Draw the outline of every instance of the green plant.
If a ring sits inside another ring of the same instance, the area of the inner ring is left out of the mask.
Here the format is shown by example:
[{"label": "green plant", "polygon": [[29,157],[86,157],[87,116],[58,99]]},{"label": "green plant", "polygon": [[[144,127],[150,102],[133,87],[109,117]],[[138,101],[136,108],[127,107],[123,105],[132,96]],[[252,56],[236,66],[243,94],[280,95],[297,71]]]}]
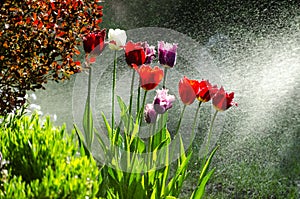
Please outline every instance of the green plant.
[{"label": "green plant", "polygon": [[95,198],[99,188],[99,184],[102,180],[99,175],[99,170],[94,160],[90,157],[78,153],[78,145],[74,138],[74,133],[70,136],[66,133],[65,126],[59,127],[53,127],[48,116],[43,122],[36,113],[29,117],[22,115],[22,110],[14,115],[11,114],[4,118],[0,126],[1,133],[0,136],[0,151],[6,163],[2,169],[0,179],[0,198],[83,198],[87,197],[91,198]]}]

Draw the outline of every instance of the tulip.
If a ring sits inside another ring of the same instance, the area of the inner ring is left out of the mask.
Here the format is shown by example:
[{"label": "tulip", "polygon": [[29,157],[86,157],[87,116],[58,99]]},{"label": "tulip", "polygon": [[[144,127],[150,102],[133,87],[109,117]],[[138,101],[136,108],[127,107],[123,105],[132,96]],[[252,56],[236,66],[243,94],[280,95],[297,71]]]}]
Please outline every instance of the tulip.
[{"label": "tulip", "polygon": [[207,102],[215,95],[218,90],[217,86],[216,85],[212,86],[208,80],[203,80],[200,82],[196,80],[189,80],[190,85],[192,86],[196,95],[196,97],[199,101],[203,102]]},{"label": "tulip", "polygon": [[153,104],[147,104],[144,111],[144,118],[147,123],[155,123],[157,118],[157,114],[154,108]]},{"label": "tulip", "polygon": [[172,108],[172,104],[175,100],[175,96],[173,95],[169,95],[168,93],[168,89],[161,89],[156,91],[157,93],[154,99],[154,103],[153,101],[155,111],[159,114],[164,114],[168,109]]},{"label": "tulip", "polygon": [[155,46],[148,46],[150,45],[146,42],[144,42],[143,45],[146,56],[145,64],[150,64],[155,57],[156,57],[155,55],[156,51],[155,50]]},{"label": "tulip", "polygon": [[179,94],[182,101],[185,105],[189,105],[193,103],[196,97],[197,92],[195,92],[193,86],[191,84],[189,79],[185,77],[184,77],[180,80],[179,85]]},{"label": "tulip", "polygon": [[176,63],[177,45],[178,44],[174,44],[166,43],[163,41],[159,41],[158,44],[158,51],[159,63],[164,66],[168,68],[173,68]]},{"label": "tulip", "polygon": [[87,35],[83,37],[83,45],[85,53],[91,53],[93,50],[93,54],[100,55],[104,49],[105,47],[105,42],[104,42],[106,35],[106,31],[104,28],[103,30],[99,30],[92,32],[88,33]]},{"label": "tulip", "polygon": [[126,43],[127,36],[125,31],[124,30],[116,29],[109,29],[108,36],[109,44],[109,48],[113,50],[121,50],[124,46]]},{"label": "tulip", "polygon": [[233,102],[234,94],[234,92],[229,93],[225,92],[224,88],[222,86],[215,95],[212,100],[212,102],[214,106],[217,111],[224,111],[228,109],[229,108],[234,105],[237,106],[237,103]]},{"label": "tulip", "polygon": [[136,65],[133,65],[136,69],[139,74],[140,78],[140,85],[144,90],[148,91],[153,89],[159,84],[163,77],[163,70],[156,66],[153,69],[151,66],[147,65],[143,65],[139,68],[138,69]]},{"label": "tulip", "polygon": [[127,64],[131,67],[133,67],[133,63],[134,64],[138,66],[139,66],[145,63],[146,59],[146,57],[145,53],[144,48],[141,43],[133,43],[132,41],[128,41],[125,46],[124,48],[125,50],[125,57]]},{"label": "tulip", "polygon": [[209,82],[208,80],[202,80],[199,84],[200,90],[198,94],[197,92],[197,96],[196,96],[198,100],[203,102],[207,102],[212,99],[217,92],[218,90],[217,85],[212,86]]}]

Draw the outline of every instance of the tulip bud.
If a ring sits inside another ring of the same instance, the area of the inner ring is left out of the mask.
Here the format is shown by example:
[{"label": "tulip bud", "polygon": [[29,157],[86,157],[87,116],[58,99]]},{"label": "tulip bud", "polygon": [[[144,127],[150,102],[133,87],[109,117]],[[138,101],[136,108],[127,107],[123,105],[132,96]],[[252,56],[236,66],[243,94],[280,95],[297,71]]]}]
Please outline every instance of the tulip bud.
[{"label": "tulip bud", "polygon": [[127,38],[126,32],[124,30],[116,29],[109,29],[108,36],[109,44],[109,48],[113,50],[120,50],[125,46]]}]

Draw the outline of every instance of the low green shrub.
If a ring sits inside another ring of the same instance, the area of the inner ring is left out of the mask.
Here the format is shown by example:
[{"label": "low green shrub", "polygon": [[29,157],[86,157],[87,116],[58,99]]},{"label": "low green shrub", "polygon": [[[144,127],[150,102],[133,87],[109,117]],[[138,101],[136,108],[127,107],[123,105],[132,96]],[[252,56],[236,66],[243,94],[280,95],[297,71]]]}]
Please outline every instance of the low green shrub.
[{"label": "low green shrub", "polygon": [[95,198],[99,188],[100,177],[98,168],[95,161],[90,157],[78,153],[78,144],[74,138],[74,134],[68,135],[64,126],[58,128],[53,126],[48,116],[43,122],[36,113],[29,117],[20,113],[13,115],[5,117],[0,125],[0,152],[2,153],[0,181],[0,198]]}]

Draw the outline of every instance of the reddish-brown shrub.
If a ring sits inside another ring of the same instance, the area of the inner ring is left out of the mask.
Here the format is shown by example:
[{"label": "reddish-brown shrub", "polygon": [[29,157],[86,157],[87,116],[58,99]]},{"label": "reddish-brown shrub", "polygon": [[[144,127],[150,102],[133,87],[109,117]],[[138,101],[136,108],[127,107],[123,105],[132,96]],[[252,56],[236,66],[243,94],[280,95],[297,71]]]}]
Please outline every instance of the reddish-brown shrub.
[{"label": "reddish-brown shrub", "polygon": [[0,103],[0,116],[12,111],[24,104],[26,91],[42,88],[45,83],[49,80],[61,81],[67,78],[71,75],[80,71],[80,62],[76,61],[76,55],[80,54],[78,47],[82,41],[82,37],[92,31],[100,29],[99,25],[102,15],[102,6],[95,0],[5,0],[0,2]]}]

